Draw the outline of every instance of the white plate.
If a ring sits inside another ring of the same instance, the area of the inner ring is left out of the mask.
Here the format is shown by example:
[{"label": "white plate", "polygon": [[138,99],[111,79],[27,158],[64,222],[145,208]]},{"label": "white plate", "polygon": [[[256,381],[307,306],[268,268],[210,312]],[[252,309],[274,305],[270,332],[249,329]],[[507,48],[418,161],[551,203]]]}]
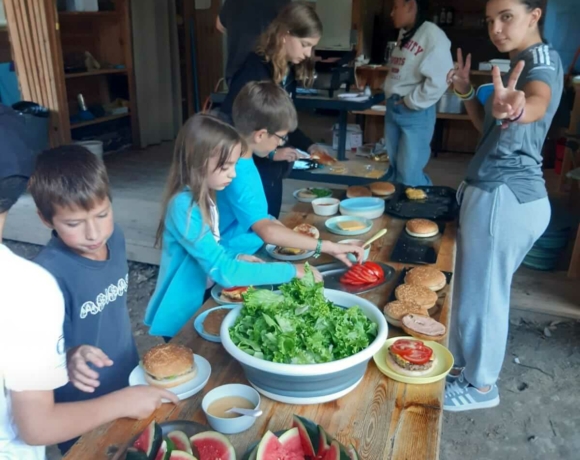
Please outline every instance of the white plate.
[{"label": "white plate", "polygon": [[322,197],[318,197],[316,196],[312,198],[301,198],[298,194],[298,193],[304,190],[308,190],[306,188],[295,190],[293,193],[293,195],[297,201],[304,203],[311,203],[314,199],[321,198],[328,198],[332,197],[332,190],[325,187],[311,187],[317,189],[328,190],[330,193],[326,196]]},{"label": "white plate", "polygon": [[[223,288],[220,284],[215,284],[211,290],[211,295],[214,300],[220,305],[241,305],[244,301],[226,301],[221,298],[221,292]],[[263,286],[253,286],[257,289],[261,289],[270,290],[274,289],[272,285],[265,285]]]},{"label": "white plate", "polygon": [[[186,399],[198,393],[204,388],[208,381],[211,374],[211,365],[206,359],[194,353],[194,362],[197,367],[197,374],[192,380],[172,388],[168,388],[168,390],[177,395],[180,400]],[[129,386],[144,385],[148,385],[145,376],[144,371],[139,364],[138,366],[134,368],[129,377]],[[162,402],[168,402],[170,401],[164,400]]]},{"label": "white plate", "polygon": [[314,255],[315,251],[305,251],[304,253],[296,255],[286,255],[280,254],[275,251],[276,245],[267,244],[265,249],[269,256],[275,259],[283,261],[299,261],[308,259]]}]

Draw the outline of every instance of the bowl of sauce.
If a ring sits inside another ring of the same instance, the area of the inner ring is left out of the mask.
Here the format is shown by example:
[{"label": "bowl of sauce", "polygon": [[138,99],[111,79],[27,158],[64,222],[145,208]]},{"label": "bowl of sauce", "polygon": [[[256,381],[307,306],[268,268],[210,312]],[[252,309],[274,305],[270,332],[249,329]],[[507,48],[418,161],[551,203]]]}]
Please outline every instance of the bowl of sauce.
[{"label": "bowl of sauce", "polygon": [[202,401],[202,408],[205,414],[209,424],[215,430],[224,434],[233,434],[242,432],[248,429],[255,423],[256,417],[242,415],[226,412],[235,407],[245,409],[258,409],[261,401],[259,393],[253,388],[247,385],[239,384],[226,384],[218,387],[212,390],[205,395]]}]

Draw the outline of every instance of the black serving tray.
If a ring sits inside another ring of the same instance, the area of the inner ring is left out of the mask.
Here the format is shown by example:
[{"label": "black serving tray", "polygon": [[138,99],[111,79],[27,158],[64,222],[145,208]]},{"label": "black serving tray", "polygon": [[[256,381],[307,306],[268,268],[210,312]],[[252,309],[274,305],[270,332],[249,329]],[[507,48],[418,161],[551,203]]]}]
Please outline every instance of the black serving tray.
[{"label": "black serving tray", "polygon": [[400,184],[395,184],[396,192],[389,199],[385,200],[385,212],[390,215],[403,219],[422,218],[434,220],[448,221],[452,221],[457,218],[459,207],[456,200],[456,190],[450,187],[438,186],[429,186],[411,187],[414,188],[424,190],[428,197],[423,200],[409,200],[405,194],[405,190],[410,187]]},{"label": "black serving tray", "polygon": [[443,222],[436,222],[439,228],[439,234],[428,238],[422,238],[414,237],[408,234],[404,227],[401,233],[390,257],[391,261],[395,262],[415,264],[434,264],[436,263],[442,237],[444,233],[446,224]]},{"label": "black serving tray", "polygon": [[332,263],[316,267],[320,272],[322,274],[325,288],[338,290],[357,295],[371,291],[379,287],[392,280],[396,274],[396,270],[389,265],[379,262],[374,262],[381,266],[385,274],[383,281],[377,283],[360,286],[353,286],[340,283],[340,279],[350,268],[341,263]]}]

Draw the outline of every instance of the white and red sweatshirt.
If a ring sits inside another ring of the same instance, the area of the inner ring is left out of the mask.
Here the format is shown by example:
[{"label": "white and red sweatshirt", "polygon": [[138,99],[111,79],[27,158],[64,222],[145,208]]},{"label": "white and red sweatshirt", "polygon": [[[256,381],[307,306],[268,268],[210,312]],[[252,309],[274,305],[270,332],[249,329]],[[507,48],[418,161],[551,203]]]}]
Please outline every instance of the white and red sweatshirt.
[{"label": "white and red sweatshirt", "polygon": [[[448,87],[446,80],[447,75],[454,65],[451,53],[451,43],[444,31],[432,22],[425,22],[419,28],[411,39],[402,49],[399,44],[392,52],[389,63],[389,72],[384,85],[384,90],[387,98],[396,95],[403,97],[406,105],[413,110],[419,110],[426,109],[437,103]],[[399,34],[399,43],[400,43],[406,30],[401,30]]]}]

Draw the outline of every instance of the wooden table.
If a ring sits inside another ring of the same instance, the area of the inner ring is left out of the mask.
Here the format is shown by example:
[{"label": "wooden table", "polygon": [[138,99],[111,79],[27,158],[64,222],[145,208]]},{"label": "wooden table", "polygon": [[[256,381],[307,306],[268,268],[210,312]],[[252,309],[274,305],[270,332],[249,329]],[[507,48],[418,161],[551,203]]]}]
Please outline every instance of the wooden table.
[{"label": "wooden table", "polygon": [[[324,404],[307,406],[284,405],[262,397],[263,414],[251,429],[243,433],[229,436],[240,458],[250,444],[259,439],[267,429],[274,431],[290,427],[294,413],[310,418],[326,428],[328,432],[343,442],[353,442],[363,460],[430,460],[438,458],[441,432],[444,381],[427,385],[408,385],[395,382],[382,374],[371,359],[363,381],[354,391],[338,400]],[[177,419],[192,420],[203,424],[207,423],[201,407],[201,400],[208,391],[222,384],[239,382],[246,383],[240,365],[227,354],[220,344],[211,343],[200,338],[194,330],[190,321],[175,338],[175,342],[184,344],[208,359],[212,367],[211,378],[203,391],[177,405],[166,404],[154,413],[149,420],[138,421],[123,419],[101,427],[83,436],[68,453],[64,460],[102,460],[137,434],[154,418],[159,422]],[[404,221],[385,216],[374,221],[373,230],[367,236],[385,227],[389,230],[387,235],[373,244],[370,260],[387,261],[400,233],[404,227]],[[304,221],[315,225],[320,229],[323,238],[337,241],[344,238],[324,232],[324,218],[312,215],[310,205],[298,204],[283,220],[290,228]],[[454,271],[456,226],[452,223],[447,225],[439,251],[436,267],[445,271]],[[394,281],[363,296],[382,308],[394,286]],[[448,326],[450,317],[451,295],[446,295],[439,314],[439,320]],[[318,259],[317,264],[327,263],[332,260],[326,255]],[[210,299],[200,311],[213,307],[215,303]],[[400,271],[402,264],[388,263]],[[396,331],[391,328],[390,335],[396,335]]]}]

